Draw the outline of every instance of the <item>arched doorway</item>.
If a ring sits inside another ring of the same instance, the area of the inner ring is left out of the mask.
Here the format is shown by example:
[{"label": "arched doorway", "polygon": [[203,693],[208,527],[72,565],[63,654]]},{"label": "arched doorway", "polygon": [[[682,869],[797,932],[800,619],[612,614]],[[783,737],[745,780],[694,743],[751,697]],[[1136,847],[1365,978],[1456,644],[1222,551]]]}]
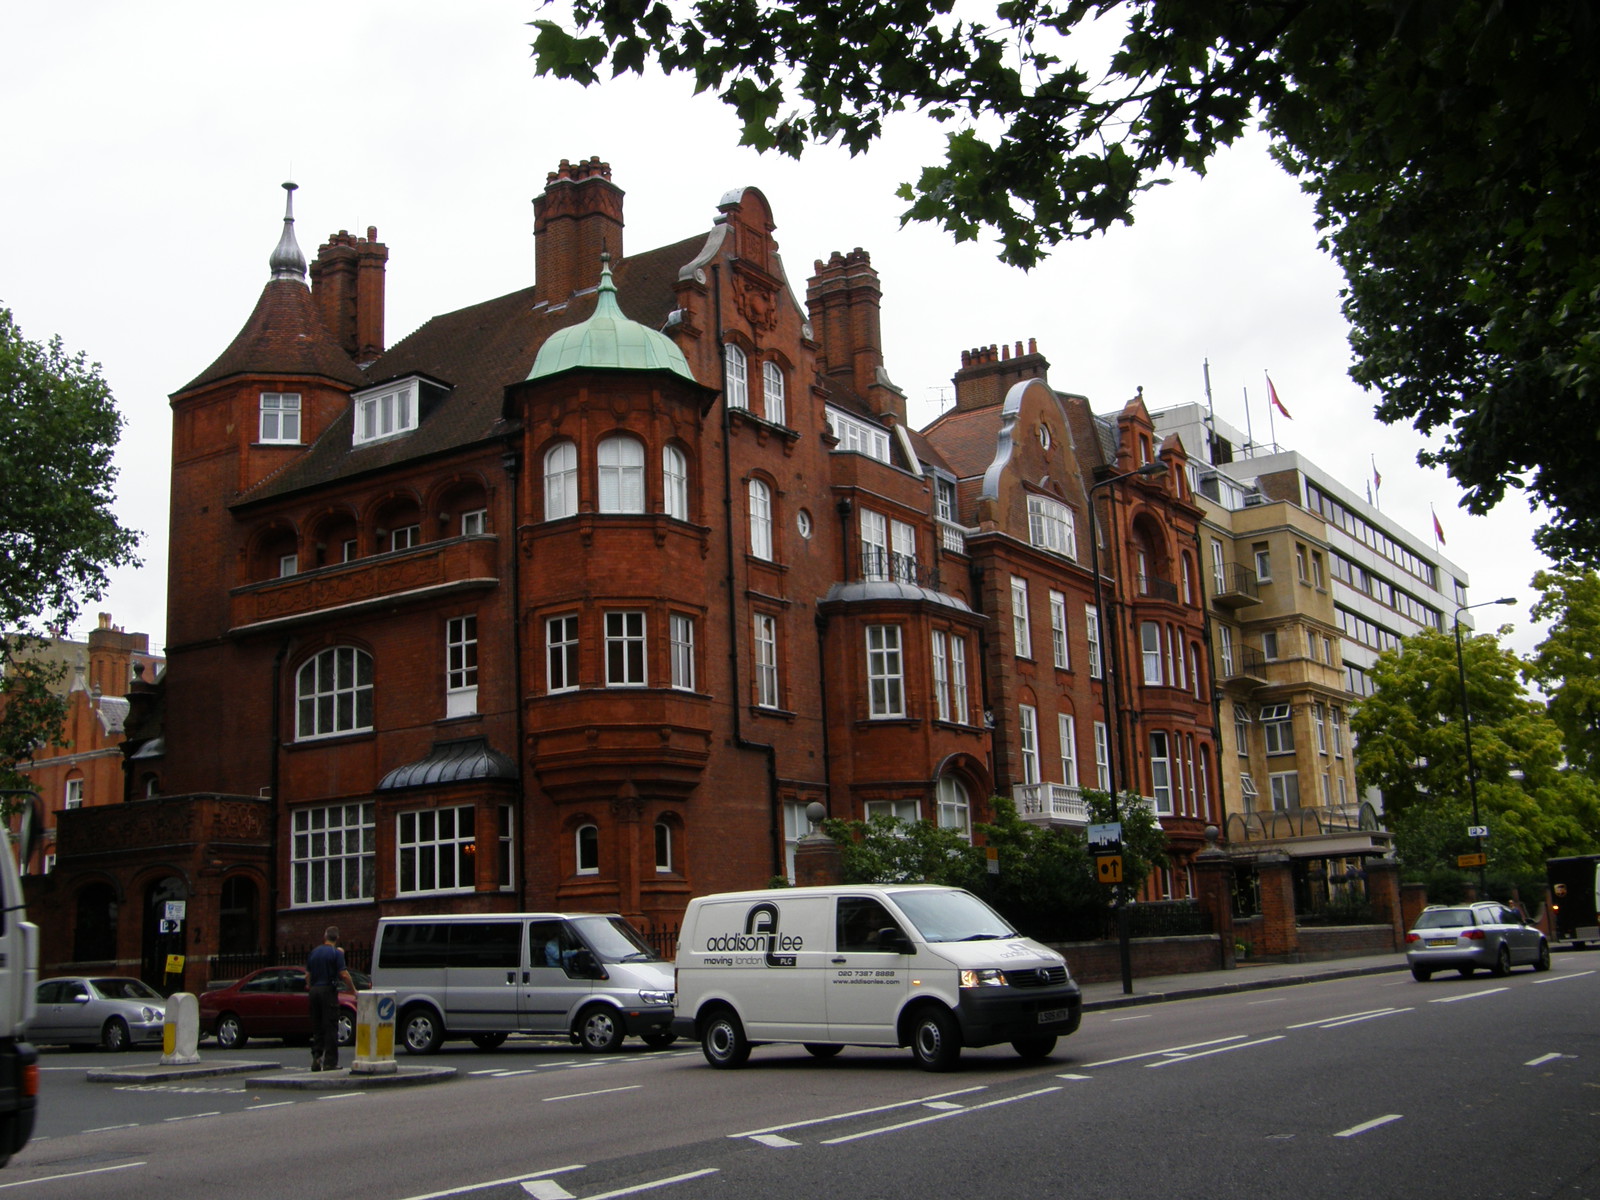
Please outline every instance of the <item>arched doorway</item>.
[{"label": "arched doorway", "polygon": [[232,875],[224,881],[221,890],[218,935],[218,954],[251,954],[259,949],[258,924],[258,890],[254,881],[245,875]]},{"label": "arched doorway", "polygon": [[[167,978],[166,965],[169,955],[185,955],[188,918],[187,907],[188,889],[184,880],[177,876],[168,876],[151,884],[146,888],[143,915],[143,945],[141,977],[153,987],[162,988]],[[168,903],[182,904],[181,916],[175,920],[169,916]]]},{"label": "arched doorway", "polygon": [[74,923],[73,961],[77,963],[113,963],[117,957],[117,923],[118,905],[115,889],[109,882],[88,883],[78,891]]}]

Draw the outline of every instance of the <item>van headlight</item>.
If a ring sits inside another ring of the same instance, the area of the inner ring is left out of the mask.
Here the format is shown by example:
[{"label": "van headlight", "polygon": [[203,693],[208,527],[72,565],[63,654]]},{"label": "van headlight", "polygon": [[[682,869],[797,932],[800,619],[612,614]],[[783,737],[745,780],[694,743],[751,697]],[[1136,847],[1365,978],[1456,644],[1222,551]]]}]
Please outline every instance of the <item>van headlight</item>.
[{"label": "van headlight", "polygon": [[963,969],[960,974],[960,986],[964,988],[987,987],[997,987],[1006,986],[1007,982],[1004,972],[998,969]]},{"label": "van headlight", "polygon": [[638,993],[642,1003],[651,1006],[672,1006],[674,999],[674,993],[670,991],[642,990]]}]

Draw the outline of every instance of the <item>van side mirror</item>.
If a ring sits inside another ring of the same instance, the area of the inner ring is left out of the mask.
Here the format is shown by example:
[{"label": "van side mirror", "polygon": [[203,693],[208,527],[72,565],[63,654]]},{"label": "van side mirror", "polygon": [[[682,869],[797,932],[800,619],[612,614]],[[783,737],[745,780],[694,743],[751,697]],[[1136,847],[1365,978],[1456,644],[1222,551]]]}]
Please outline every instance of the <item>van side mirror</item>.
[{"label": "van side mirror", "polygon": [[902,930],[895,926],[890,926],[879,930],[877,937],[878,949],[883,952],[906,954],[911,952],[911,945],[909,939]]},{"label": "van side mirror", "polygon": [[572,952],[568,972],[573,978],[596,979],[604,979],[609,978],[604,969],[595,959],[592,952],[587,949],[579,949]]}]

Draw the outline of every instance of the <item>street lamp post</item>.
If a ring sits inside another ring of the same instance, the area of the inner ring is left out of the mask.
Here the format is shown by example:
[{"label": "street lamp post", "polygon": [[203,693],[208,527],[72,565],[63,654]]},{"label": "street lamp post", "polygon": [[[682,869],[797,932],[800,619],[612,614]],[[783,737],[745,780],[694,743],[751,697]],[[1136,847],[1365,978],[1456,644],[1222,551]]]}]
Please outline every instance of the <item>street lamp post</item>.
[{"label": "street lamp post", "polygon": [[[1473,827],[1481,828],[1476,786],[1476,775],[1472,752],[1471,721],[1460,618],[1461,614],[1472,609],[1497,605],[1514,605],[1517,601],[1509,596],[1472,605],[1457,605],[1454,617],[1454,635],[1460,687],[1465,746],[1466,773],[1472,810]],[[1486,861],[1483,838],[1479,836],[1475,838],[1480,861],[1478,869],[1479,881],[1479,898],[1483,899],[1486,893]]]},{"label": "street lamp post", "polygon": [[[1132,471],[1113,476],[1091,485],[1088,495],[1090,517],[1091,563],[1095,601],[1098,641],[1103,650],[1102,687],[1109,678],[1109,711],[1111,726],[1107,740],[1107,763],[1113,821],[1120,825],[1120,805],[1118,793],[1117,748],[1121,732],[1121,707],[1118,665],[1113,638],[1107,636],[1108,627],[1114,636],[1115,624],[1107,625],[1098,552],[1099,532],[1098,512],[1094,503],[1094,492],[1131,477],[1156,477],[1166,473],[1167,466],[1158,460],[1146,464]],[[1114,895],[1122,986],[1125,996],[1133,992],[1127,909],[1124,898],[1124,885],[1118,883]]]}]

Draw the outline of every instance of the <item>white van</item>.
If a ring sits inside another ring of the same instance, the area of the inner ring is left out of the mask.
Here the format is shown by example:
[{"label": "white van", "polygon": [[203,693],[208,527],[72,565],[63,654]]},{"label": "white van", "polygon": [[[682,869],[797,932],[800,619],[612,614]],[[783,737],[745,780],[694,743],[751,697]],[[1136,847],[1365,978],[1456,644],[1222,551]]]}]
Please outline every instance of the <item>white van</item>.
[{"label": "white van", "polygon": [[654,1049],[673,1042],[670,968],[625,919],[614,914],[501,913],[389,917],[380,919],[372,959],[373,987],[396,992],[398,1039],[410,1054],[432,1054],[446,1038],[468,1037],[481,1049],[495,1049],[513,1032],[564,1034],[590,1052],[615,1051],[627,1035],[636,1035]]},{"label": "white van", "polygon": [[799,1043],[817,1057],[832,1057],[845,1045],[908,1046],[925,1070],[953,1069],[962,1047],[1009,1043],[1025,1058],[1042,1059],[1081,1024],[1082,997],[1061,955],[1025,937],[974,895],[960,889],[928,885],[872,885],[791,888],[712,895],[690,901],[680,933],[676,960],[674,1033],[699,1040],[708,1063],[723,1069],[743,1064],[753,1046],[771,1042]]}]

